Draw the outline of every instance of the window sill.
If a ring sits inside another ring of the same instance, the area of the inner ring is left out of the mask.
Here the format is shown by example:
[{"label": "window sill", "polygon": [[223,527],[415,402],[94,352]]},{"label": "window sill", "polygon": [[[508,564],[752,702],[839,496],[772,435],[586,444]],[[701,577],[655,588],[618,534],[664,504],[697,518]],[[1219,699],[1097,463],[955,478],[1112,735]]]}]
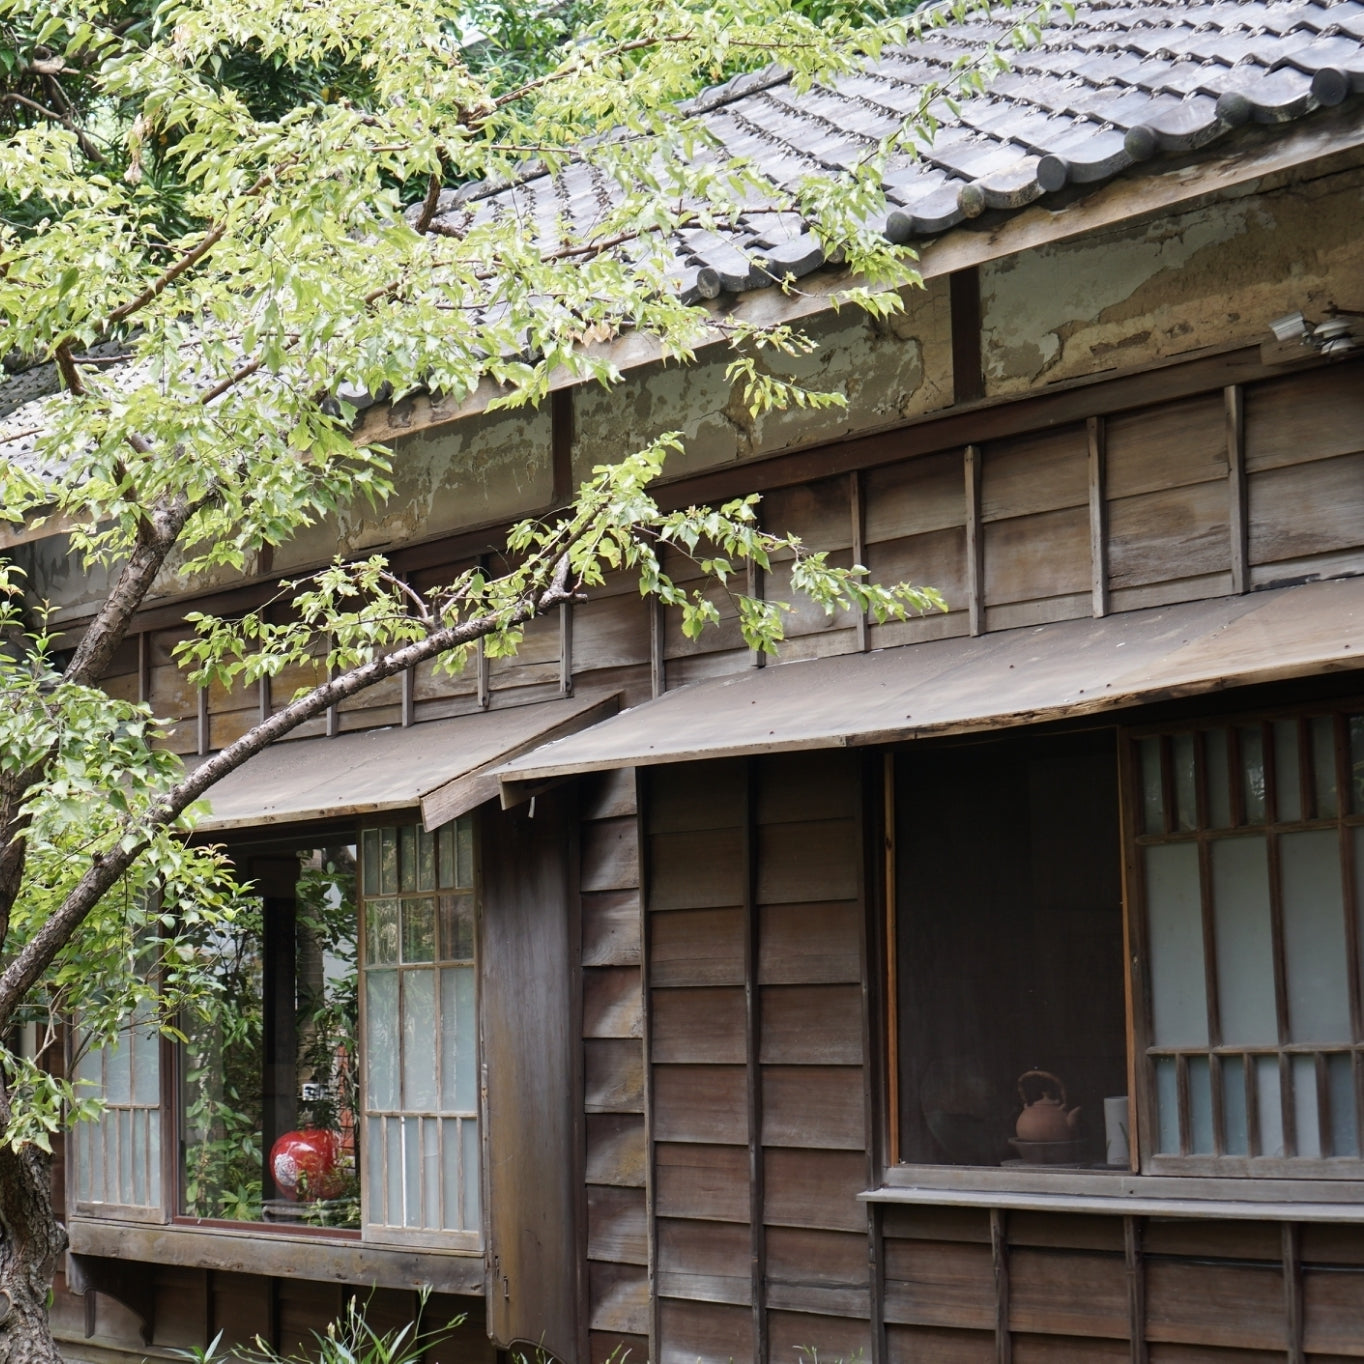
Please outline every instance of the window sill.
[{"label": "window sill", "polygon": [[1125,1172],[1047,1171],[995,1171],[983,1169],[888,1169],[885,1184],[858,1195],[863,1202],[903,1206],[995,1208],[1010,1210],[1186,1218],[1283,1220],[1307,1222],[1364,1223],[1364,1184],[1339,1181],[1222,1179],[1142,1176]]},{"label": "window sill", "polygon": [[480,1252],[426,1249],[396,1249],[353,1240],[329,1240],[277,1231],[263,1237],[256,1228],[204,1228],[170,1224],[153,1226],[75,1217],[67,1223],[71,1252],[77,1254],[244,1273],[414,1290],[426,1285],[439,1292],[482,1295],[484,1291],[484,1258]]}]

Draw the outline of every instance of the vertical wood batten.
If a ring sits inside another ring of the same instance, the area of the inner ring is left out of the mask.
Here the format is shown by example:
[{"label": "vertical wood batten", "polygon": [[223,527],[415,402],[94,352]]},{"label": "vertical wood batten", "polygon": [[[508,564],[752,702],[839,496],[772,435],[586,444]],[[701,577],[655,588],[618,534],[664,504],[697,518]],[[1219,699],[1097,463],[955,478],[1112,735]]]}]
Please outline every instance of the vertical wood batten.
[{"label": "vertical wood batten", "polygon": [[144,630],[137,635],[137,645],[138,701],[141,705],[150,703],[151,695],[152,653],[150,632]]},{"label": "vertical wood batten", "polygon": [[995,1296],[995,1364],[1012,1364],[1012,1338],[1009,1325],[1009,1272],[1007,1234],[1007,1213],[998,1207],[990,1210],[990,1229],[991,1251]]},{"label": "vertical wood batten", "polygon": [[559,663],[559,692],[562,697],[571,697],[573,693],[573,607],[571,602],[561,602],[559,609],[560,658]]},{"label": "vertical wood batten", "polygon": [[1239,595],[1249,591],[1249,535],[1248,490],[1245,461],[1244,395],[1240,385],[1230,385],[1224,391],[1226,418],[1231,572],[1233,593]]},{"label": "vertical wood batten", "polygon": [[[861,470],[854,470],[848,474],[853,566],[866,564],[865,529],[866,518],[864,506],[863,475]],[[856,647],[859,652],[866,652],[868,645],[868,622],[866,610],[857,613],[855,632]]]},{"label": "vertical wood batten", "polygon": [[666,691],[666,670],[664,608],[658,598],[654,597],[649,600],[649,613],[650,633],[649,648],[651,695],[656,699]]},{"label": "vertical wood batten", "polygon": [[751,1293],[755,1362],[768,1360],[766,1287],[765,1185],[762,1136],[761,997],[758,981],[759,934],[757,832],[757,785],[759,760],[750,758],[744,765],[744,880],[744,979],[749,1180],[749,1210],[751,1245]]},{"label": "vertical wood batten", "polygon": [[966,513],[966,570],[970,635],[978,637],[984,630],[984,585],[983,530],[981,522],[981,477],[982,455],[979,446],[969,445],[964,448],[963,460]]},{"label": "vertical wood batten", "polygon": [[1281,1228],[1284,1292],[1285,1326],[1288,1364],[1304,1364],[1304,1324],[1303,1289],[1300,1250],[1301,1230],[1298,1224],[1286,1221]]},{"label": "vertical wood batten", "polygon": [[1105,426],[1103,417],[1087,418],[1089,506],[1090,522],[1092,613],[1095,618],[1106,617],[1109,609]]},{"label": "vertical wood batten", "polygon": [[1129,1352],[1130,1364],[1147,1364],[1149,1353],[1146,1341],[1146,1310],[1144,1264],[1141,1251],[1141,1224],[1136,1217],[1128,1216],[1123,1219],[1124,1241],[1124,1255],[1127,1287],[1130,1347]]},{"label": "vertical wood batten", "polygon": [[210,750],[210,721],[209,694],[207,686],[200,686],[196,692],[196,743],[198,756],[206,756]]}]

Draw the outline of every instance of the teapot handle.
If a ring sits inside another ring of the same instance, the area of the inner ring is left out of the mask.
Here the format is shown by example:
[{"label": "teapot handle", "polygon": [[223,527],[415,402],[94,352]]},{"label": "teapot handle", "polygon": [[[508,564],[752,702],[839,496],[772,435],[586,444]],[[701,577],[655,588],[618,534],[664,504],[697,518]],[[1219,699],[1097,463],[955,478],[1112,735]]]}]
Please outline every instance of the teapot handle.
[{"label": "teapot handle", "polygon": [[1058,1091],[1060,1104],[1064,1108],[1067,1102],[1067,1095],[1064,1083],[1059,1077],[1052,1073],[1040,1070],[1029,1070],[1021,1075],[1017,1082],[1018,1094],[1023,1107],[1028,1107],[1031,1101],[1026,1097],[1025,1082],[1031,1079],[1046,1081]]}]

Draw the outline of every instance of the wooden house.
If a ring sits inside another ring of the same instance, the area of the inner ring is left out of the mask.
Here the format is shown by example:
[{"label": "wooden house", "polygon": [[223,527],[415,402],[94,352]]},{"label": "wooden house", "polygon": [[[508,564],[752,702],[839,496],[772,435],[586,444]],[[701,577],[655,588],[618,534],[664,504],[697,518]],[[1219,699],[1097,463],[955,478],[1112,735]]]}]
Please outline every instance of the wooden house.
[{"label": "wooden house", "polygon": [[[419,586],[493,551],[509,519],[557,503],[582,471],[672,426],[686,434],[662,496],[679,505],[762,491],[762,517],[877,575],[936,584],[951,609],[903,624],[795,613],[780,660],[759,667],[731,620],[694,642],[624,580],[528,630],[523,651],[449,680],[421,670],[365,695],[228,779],[207,824],[261,883],[259,1161],[337,1075],[302,1058],[295,991],[351,962],[363,1009],[346,1130],[361,1204],[318,1226],[262,1195],[234,1221],[190,1180],[222,1129],[223,1037],[190,1056],[148,1039],[100,1061],[109,1112],[67,1148],[64,1188],[72,1254],[54,1313],[72,1359],[151,1357],[213,1337],[297,1344],[361,1289],[376,1320],[461,1310],[468,1322],[437,1358],[472,1362],[527,1342],[568,1363],[822,1360],[1337,1364],[1364,1356],[1364,442],[1364,101],[1364,4],[1090,1],[945,125],[926,161],[892,168],[886,232],[918,245],[925,284],[888,323],[828,308],[841,277],[803,234],[694,239],[680,245],[682,284],[745,316],[798,318],[822,343],[801,372],[848,398],[844,410],[748,415],[732,398],[721,354],[667,368],[626,337],[617,389],[560,391],[537,413],[497,415],[424,397],[365,416],[397,448],[399,494],[286,547],[255,579],[211,585],[215,608],[257,601],[281,572],[379,546]],[[711,92],[701,104],[721,144],[793,173],[879,132],[925,78],[982,38],[981,26],[953,30],[801,99],[769,72]],[[238,695],[190,691],[168,657],[204,587],[167,584],[107,684],[173,718],[184,753],[216,750],[295,684]],[[92,593],[53,537],[14,549],[75,628]],[[354,909],[349,938],[318,938],[319,907]],[[777,268],[802,277],[797,292],[758,288]],[[758,589],[784,597],[781,564]]]}]

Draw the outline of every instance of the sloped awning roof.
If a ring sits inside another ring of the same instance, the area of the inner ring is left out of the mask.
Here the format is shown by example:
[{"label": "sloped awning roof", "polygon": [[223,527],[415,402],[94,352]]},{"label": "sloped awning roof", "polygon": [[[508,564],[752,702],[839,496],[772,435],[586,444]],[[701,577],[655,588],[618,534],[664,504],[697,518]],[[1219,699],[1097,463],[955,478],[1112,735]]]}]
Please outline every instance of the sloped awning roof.
[{"label": "sloped awning roof", "polygon": [[367,815],[420,807],[425,826],[430,830],[499,794],[494,768],[520,753],[613,715],[619,703],[616,694],[589,696],[475,713],[408,727],[361,731],[332,738],[312,738],[277,743],[251,759],[210,790],[211,814],[196,827],[202,833],[292,824],[344,816]]},{"label": "sloped awning roof", "polygon": [[511,804],[545,781],[584,771],[778,751],[853,746],[1008,727],[1107,711],[1144,702],[1210,693],[1230,687],[1364,667],[1364,577],[1310,584],[1091,619],[1069,621],[764,668],[681,688],[583,732],[529,752],[499,768],[504,804]]}]

